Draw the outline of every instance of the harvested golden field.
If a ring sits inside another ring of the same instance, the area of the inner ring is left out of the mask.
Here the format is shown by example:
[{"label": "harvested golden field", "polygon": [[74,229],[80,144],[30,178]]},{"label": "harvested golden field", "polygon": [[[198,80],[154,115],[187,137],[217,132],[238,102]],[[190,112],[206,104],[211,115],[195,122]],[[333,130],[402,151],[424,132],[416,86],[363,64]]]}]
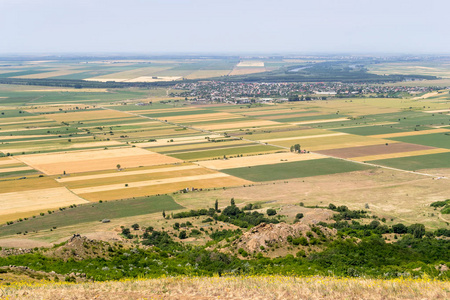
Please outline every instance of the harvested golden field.
[{"label": "harvested golden field", "polygon": [[143,147],[152,147],[165,146],[180,145],[196,143],[207,142],[207,138],[212,138],[210,139],[218,138],[222,138],[224,137],[220,135],[216,135],[212,134],[213,135],[203,135],[197,136],[168,138],[157,139],[157,141],[153,142],[151,142],[137,143],[136,146]]},{"label": "harvested golden field", "polygon": [[3,157],[5,158],[0,158],[0,166],[15,164],[19,163],[21,162],[16,160],[16,159],[8,157]]},{"label": "harvested golden field", "polygon": [[0,173],[10,172],[23,171],[28,170],[32,170],[32,168],[28,166],[20,166],[16,167],[12,167],[6,168],[1,169],[0,167]]},{"label": "harvested golden field", "polygon": [[[252,184],[252,182],[232,176],[224,176],[220,173],[216,173],[215,177],[207,175],[202,177],[192,176],[189,181],[185,181],[187,178],[180,177],[175,179],[168,183],[165,181],[154,181],[152,185],[147,185],[136,187],[124,187],[120,189],[80,194],[83,198],[91,201],[123,199],[133,197],[138,197],[150,195],[173,193],[186,188],[207,189],[217,188],[221,189],[224,187],[232,187]],[[198,193],[194,193],[193,195],[198,195]]]},{"label": "harvested golden field", "polygon": [[195,181],[212,179],[217,178],[221,178],[231,176],[223,173],[212,173],[206,174],[189,176],[175,177],[169,178],[148,180],[144,181],[131,182],[125,186],[123,183],[119,184],[102,185],[98,186],[72,189],[73,192],[77,194],[81,194],[110,191],[122,189],[142,187],[156,185],[173,183]]},{"label": "harvested golden field", "polygon": [[325,134],[313,135],[299,136],[295,136],[282,138],[271,139],[261,140],[263,142],[269,143],[282,141],[297,140],[307,139],[320,138],[333,137],[345,135],[349,135],[346,133],[331,133],[327,134],[323,133]]},{"label": "harvested golden field", "polygon": [[262,61],[241,61],[235,66],[238,67],[264,67],[264,62]]},{"label": "harvested golden field", "polygon": [[231,70],[198,70],[184,77],[187,79],[196,79],[203,78],[218,77],[222,76],[227,75],[229,74]]},{"label": "harvested golden field", "polygon": [[166,299],[188,300],[199,299],[253,299],[257,300],[268,299],[334,299],[365,299],[370,300],[411,299],[448,299],[450,295],[450,283],[446,281],[432,281],[424,279],[393,279],[389,280],[375,279],[324,277],[320,276],[302,277],[272,275],[270,276],[240,276],[208,277],[165,277],[154,279],[140,279],[91,283],[68,284],[64,283],[16,283],[10,286],[4,286],[4,295],[9,299],[62,299],[70,295],[70,299]]},{"label": "harvested golden field", "polygon": [[[334,136],[331,138],[324,137],[324,138],[317,137],[315,138],[304,138],[298,140],[298,142],[301,146],[301,148],[310,151],[315,151],[332,149],[336,149],[361,146],[378,145],[387,143],[391,144],[396,143],[396,141],[386,140],[348,134],[346,135],[342,135]],[[288,147],[297,143],[297,140],[287,140],[285,141],[279,141],[271,142],[271,144]]]},{"label": "harvested golden field", "polygon": [[346,118],[338,118],[334,119],[327,119],[319,120],[321,119],[308,121],[296,122],[290,122],[288,123],[296,125],[311,124],[325,123],[332,122],[337,122],[346,121],[350,121],[350,119]]},{"label": "harvested golden field", "polygon": [[122,119],[130,118],[130,115],[125,113],[113,110],[97,110],[93,111],[88,111],[70,112],[64,113],[48,114],[44,117],[54,120],[58,122],[69,122],[84,121],[104,119],[113,119],[124,118]]},{"label": "harvested golden field", "polygon": [[258,73],[265,72],[267,68],[263,67],[236,67],[228,74],[231,76],[238,75],[242,75]]},{"label": "harvested golden field", "polygon": [[268,120],[253,120],[255,121],[250,121],[236,122],[226,123],[211,125],[197,125],[196,127],[207,130],[218,130],[235,129],[239,128],[256,127],[274,125],[280,125],[280,123]]},{"label": "harvested golden field", "polygon": [[0,193],[7,193],[21,191],[21,192],[31,190],[36,190],[41,189],[61,187],[56,181],[48,177],[29,177],[25,179],[12,179],[4,180],[0,181]]},{"label": "harvested golden field", "polygon": [[168,120],[167,121],[180,123],[187,122],[200,122],[218,120],[240,118],[240,116],[238,115],[233,114],[229,113],[209,113],[211,114],[192,115],[178,116],[168,117],[164,117],[164,120]]},{"label": "harvested golden field", "polygon": [[129,168],[143,166],[147,166],[167,164],[181,162],[180,160],[136,147],[137,148],[126,148],[106,150],[97,150],[62,153],[36,154],[17,156],[17,158],[28,165],[49,175],[61,174],[65,171],[67,173],[74,173],[114,169],[119,163],[122,168]]},{"label": "harvested golden field", "polygon": [[261,155],[248,156],[235,158],[231,158],[224,160],[211,160],[201,161],[195,162],[203,167],[218,170],[243,167],[265,165],[272,164],[276,164],[286,162],[300,161],[307,160],[320,159],[325,157],[317,154],[309,153],[301,154],[297,154],[289,152],[283,153],[277,153]]},{"label": "harvested golden field", "polygon": [[169,172],[182,171],[194,169],[201,169],[201,167],[194,165],[184,165],[186,166],[168,167],[150,169],[131,171],[123,171],[111,173],[98,174],[92,175],[85,175],[79,176],[67,177],[56,179],[59,182],[64,183],[68,182],[88,180],[109,178],[118,177],[137,175],[150,174],[165,172]]},{"label": "harvested golden field", "polygon": [[12,215],[20,213],[34,212],[39,210],[44,211],[51,209],[68,206],[74,204],[78,204],[87,203],[87,201],[77,196],[64,187],[52,188],[4,193],[0,193],[0,220],[4,221],[11,220]]}]

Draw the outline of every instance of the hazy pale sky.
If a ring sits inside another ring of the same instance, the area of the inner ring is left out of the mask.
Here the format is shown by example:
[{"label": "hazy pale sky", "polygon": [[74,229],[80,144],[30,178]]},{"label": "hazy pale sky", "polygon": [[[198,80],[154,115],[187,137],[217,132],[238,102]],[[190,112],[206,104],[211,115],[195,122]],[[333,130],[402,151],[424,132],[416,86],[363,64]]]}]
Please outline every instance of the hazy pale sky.
[{"label": "hazy pale sky", "polygon": [[36,53],[89,52],[188,53],[198,52],[209,53],[243,53],[247,52],[266,53],[349,52],[354,53],[388,52],[393,53],[450,53],[450,0],[292,0],[260,1],[248,0],[125,0],[0,0],[0,53]]}]

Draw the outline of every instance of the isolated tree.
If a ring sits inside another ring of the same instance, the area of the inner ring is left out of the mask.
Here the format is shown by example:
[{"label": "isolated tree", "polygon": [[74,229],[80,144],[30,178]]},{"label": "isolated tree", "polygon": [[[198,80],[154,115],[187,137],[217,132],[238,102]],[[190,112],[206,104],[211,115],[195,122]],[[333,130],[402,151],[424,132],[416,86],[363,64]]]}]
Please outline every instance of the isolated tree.
[{"label": "isolated tree", "polygon": [[295,144],[294,147],[294,151],[296,152],[300,152],[301,151],[301,147],[300,144]]},{"label": "isolated tree", "polygon": [[117,164],[116,167],[119,171],[121,167],[121,165],[119,164]]},{"label": "isolated tree", "polygon": [[234,198],[231,198],[231,206],[235,206],[235,202]]},{"label": "isolated tree", "polygon": [[164,209],[162,213],[163,218],[166,218],[166,214]]},{"label": "isolated tree", "polygon": [[187,237],[187,235],[186,231],[181,231],[179,234],[179,238],[182,239],[188,238]]},{"label": "isolated tree", "polygon": [[216,199],[215,204],[215,210],[217,213],[218,209],[218,199]]},{"label": "isolated tree", "polygon": [[139,225],[136,223],[131,226],[134,230],[138,230],[139,229]]},{"label": "isolated tree", "polygon": [[276,210],[274,209],[267,209],[267,211],[266,211],[268,216],[272,216],[277,214]]}]

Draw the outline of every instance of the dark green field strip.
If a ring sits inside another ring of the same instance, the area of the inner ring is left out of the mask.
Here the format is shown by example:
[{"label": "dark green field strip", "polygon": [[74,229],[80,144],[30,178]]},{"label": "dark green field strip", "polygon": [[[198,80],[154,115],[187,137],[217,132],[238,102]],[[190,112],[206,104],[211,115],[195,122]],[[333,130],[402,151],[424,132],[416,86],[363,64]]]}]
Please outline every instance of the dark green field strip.
[{"label": "dark green field strip", "polygon": [[[32,114],[26,111],[18,110],[8,110],[10,109],[4,110],[0,109],[0,118],[10,118],[19,117],[34,116],[34,114]],[[0,100],[0,103],[1,105],[1,101]],[[3,99],[2,99],[1,100],[5,100]]]},{"label": "dark green field strip", "polygon": [[29,75],[43,73],[49,72],[52,70],[44,70],[40,69],[42,70],[30,70],[13,72],[5,73],[0,74],[0,78],[7,78],[12,77]]},{"label": "dark green field strip", "polygon": [[203,110],[182,110],[174,112],[156,113],[149,113],[143,114],[141,115],[146,116],[154,118],[160,118],[176,116],[186,116],[190,115],[194,116],[195,115],[208,114],[215,113],[215,111],[211,110],[205,110],[201,109]]},{"label": "dark green field strip", "polygon": [[[144,122],[147,120],[145,119],[136,117],[134,118],[129,118],[121,120],[117,120],[113,121],[115,119],[113,119],[109,121],[98,122],[98,121],[93,122],[83,121],[79,121],[82,122],[75,125],[81,128],[92,127],[96,127],[101,126],[108,127],[112,125],[125,124],[137,123]],[[109,128],[105,128],[105,130],[107,129]]]},{"label": "dark green field strip", "polygon": [[27,175],[33,175],[38,173],[39,172],[33,169],[29,169],[31,170],[16,171],[12,172],[0,172],[0,178],[9,177],[17,177]]},{"label": "dark green field strip", "polygon": [[[106,147],[102,146],[85,147],[75,148],[64,148],[64,145],[61,145],[61,147],[57,149],[50,149],[48,150],[44,149],[37,151],[21,151],[10,153],[12,155],[20,155],[44,153],[50,153],[65,152],[69,152],[85,150],[105,149],[106,148],[110,149],[111,148],[115,148],[126,147],[125,143],[124,145],[118,144],[120,145],[110,145]],[[65,145],[69,144],[68,141]],[[0,150],[1,152],[1,147]]]},{"label": "dark green field strip", "polygon": [[404,132],[406,131],[399,128],[396,128],[391,125],[380,125],[378,126],[366,126],[350,128],[337,129],[333,129],[331,130],[335,131],[352,134],[365,136],[383,134],[396,133],[400,132]]},{"label": "dark green field strip", "polygon": [[413,171],[422,169],[443,168],[450,168],[450,152],[446,152],[448,153],[443,153],[423,155],[407,157],[378,160],[370,161],[370,163],[396,168],[400,169]]},{"label": "dark green field strip", "polygon": [[305,161],[283,163],[277,164],[248,167],[221,170],[221,172],[225,173],[248,180],[257,182],[266,181],[289,179],[331,174],[341,173],[364,170],[372,168],[372,167],[364,165],[341,160],[330,158],[321,159]]},{"label": "dark green field strip", "polygon": [[450,149],[450,133],[440,133],[426,134],[426,130],[422,132],[425,134],[421,135],[409,136],[393,138],[388,138],[391,140],[400,141],[402,142],[418,144],[423,145],[435,147],[442,148]]},{"label": "dark green field strip", "polygon": [[0,236],[5,236],[15,234],[18,232],[48,230],[54,227],[63,227],[82,223],[99,221],[103,219],[111,219],[114,223],[114,219],[154,213],[158,212],[182,209],[183,207],[176,203],[173,198],[167,195],[160,196],[140,197],[139,198],[104,202],[102,203],[89,203],[73,208],[68,208],[63,211],[59,211],[49,215],[41,216],[7,226],[0,227]]},{"label": "dark green field strip", "polygon": [[171,155],[170,156],[184,160],[196,160],[204,158],[209,158],[216,157],[223,158],[224,155],[228,156],[235,155],[255,153],[270,153],[281,149],[279,147],[260,145],[256,145],[254,146],[238,147],[223,149],[210,150],[204,151],[200,151],[184,153]]},{"label": "dark green field strip", "polygon": [[330,114],[326,115],[321,115],[302,117],[298,117],[288,118],[278,119],[275,121],[280,122],[299,122],[308,121],[321,120],[332,119],[343,118],[347,117],[346,115],[334,114]]},{"label": "dark green field strip", "polygon": [[[37,129],[29,129],[17,131],[5,132],[0,132],[0,136],[20,136],[31,135],[29,136],[36,135],[42,135],[51,134],[55,135],[64,134],[72,134],[78,132],[79,132],[76,128],[70,127],[51,127],[53,128]],[[1,127],[1,122],[0,125]]]},{"label": "dark green field strip", "polygon": [[[213,146],[210,142],[208,147],[202,147],[196,148],[198,149],[205,150],[205,151],[209,150],[213,150],[218,148],[223,149],[234,148],[238,147],[251,146],[255,145],[255,143],[247,143],[228,145],[220,145],[220,142]],[[157,149],[154,151],[162,154],[166,154],[170,155],[180,153],[191,153],[191,151],[196,151],[196,149],[184,149],[179,150],[157,151]]]}]

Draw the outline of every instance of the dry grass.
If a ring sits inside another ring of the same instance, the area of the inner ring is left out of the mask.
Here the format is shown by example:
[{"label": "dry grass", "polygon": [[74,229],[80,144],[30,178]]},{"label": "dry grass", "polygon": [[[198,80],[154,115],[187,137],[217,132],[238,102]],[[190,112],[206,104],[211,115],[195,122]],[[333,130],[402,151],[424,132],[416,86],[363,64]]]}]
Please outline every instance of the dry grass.
[{"label": "dry grass", "polygon": [[255,276],[247,277],[239,276],[231,277],[168,277],[156,279],[127,280],[96,283],[68,284],[62,283],[19,283],[8,286],[3,286],[4,296],[8,299],[448,299],[450,295],[450,282],[441,281],[402,279],[385,280],[375,279],[362,279],[325,277]]}]

